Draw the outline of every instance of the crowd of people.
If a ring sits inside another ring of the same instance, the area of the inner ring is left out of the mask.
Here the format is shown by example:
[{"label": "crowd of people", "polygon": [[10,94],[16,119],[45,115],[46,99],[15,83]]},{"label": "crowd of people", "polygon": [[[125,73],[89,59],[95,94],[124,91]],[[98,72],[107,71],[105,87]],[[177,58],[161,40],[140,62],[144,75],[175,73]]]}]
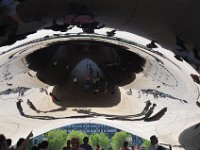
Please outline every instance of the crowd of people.
[{"label": "crowd of people", "polygon": [[[6,137],[2,134],[0,134],[0,150],[24,150],[26,149],[26,145],[31,137],[33,137],[33,135],[32,130],[26,138],[20,138],[15,146],[12,146],[12,140],[10,139],[6,139]],[[89,139],[88,137],[84,137],[83,139],[83,143],[81,144],[80,145],[79,138],[72,138],[71,140],[67,140],[66,146],[62,148],[64,149],[62,150],[93,150],[92,146],[87,143],[89,143]],[[49,144],[47,140],[44,140],[36,146],[37,145],[32,146],[31,150],[48,150],[48,148]],[[95,150],[102,150],[104,149],[100,147],[98,143],[97,145],[96,143]]]},{"label": "crowd of people", "polygon": [[12,146],[12,140],[8,138],[8,139],[2,134],[0,134],[0,150],[24,150],[26,146],[27,143],[32,136],[33,138],[33,134],[32,131],[31,131],[26,138],[20,138],[15,146]]},{"label": "crowd of people", "polygon": [[[62,150],[103,150],[105,149],[98,144],[96,144],[93,148],[89,143],[89,139],[88,137],[84,137],[83,139],[83,143],[81,145],[79,138],[74,137],[72,138],[67,140],[66,142],[66,146],[62,148],[64,149]],[[31,137],[32,139],[33,135],[32,131],[31,131],[26,138],[20,138],[15,146],[12,145],[12,140],[10,139],[6,139],[6,137],[2,134],[0,134],[0,150],[23,150],[27,149],[26,146]],[[127,141],[124,142],[122,148],[121,146],[120,150],[164,150],[169,149],[167,150],[172,150],[172,146],[170,145],[165,144],[165,146],[165,147],[161,146],[162,145],[158,145],[158,138],[154,135],[150,137],[150,144],[148,148],[146,148],[143,146],[136,146],[132,148],[133,147],[129,146],[129,142]],[[48,146],[49,146],[48,140],[43,140],[43,141],[36,146],[37,145],[33,145],[31,149],[32,150],[48,150]],[[165,148],[167,146],[169,147]]]},{"label": "crowd of people", "polygon": [[72,138],[72,139],[67,141],[67,146],[62,149],[64,150],[74,150],[72,149],[77,150],[92,150],[92,146],[88,144],[89,140],[89,138],[88,137],[84,137],[83,140],[83,144],[80,145],[79,140],[78,138]]}]

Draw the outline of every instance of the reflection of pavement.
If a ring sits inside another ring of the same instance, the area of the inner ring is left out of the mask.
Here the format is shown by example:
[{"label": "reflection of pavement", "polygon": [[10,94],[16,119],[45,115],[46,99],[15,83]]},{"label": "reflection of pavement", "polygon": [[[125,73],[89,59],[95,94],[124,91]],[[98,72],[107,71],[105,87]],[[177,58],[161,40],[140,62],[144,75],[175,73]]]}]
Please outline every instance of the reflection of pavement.
[{"label": "reflection of pavement", "polygon": [[88,91],[90,90],[86,91],[84,88],[84,83],[78,83],[78,85],[77,86],[73,84],[73,81],[69,79],[70,80],[65,81],[62,85],[55,86],[55,87],[52,92],[60,99],[62,100],[61,102],[57,102],[55,101],[56,104],[60,106],[73,107],[107,107],[116,106],[121,100],[120,92],[118,88],[116,86],[114,89],[114,94],[113,94],[109,92],[104,94],[105,93],[98,93],[96,94],[92,92],[94,90]]},{"label": "reflection of pavement", "polygon": [[[76,89],[70,82],[67,87],[66,85],[55,87],[55,89],[49,88],[47,92],[55,92],[59,98],[63,96],[64,104],[59,106],[59,103],[52,102],[51,97],[44,93],[40,93],[38,89],[23,97],[25,99],[30,99],[38,110],[48,112],[44,115],[43,113],[38,114],[30,109],[29,106],[21,102],[21,105],[26,116],[26,118],[19,115],[19,111],[16,107],[16,103],[11,98],[6,101],[0,101],[0,118],[1,126],[9,127],[4,130],[1,127],[1,132],[6,134],[8,136],[15,138],[30,130],[34,129],[38,134],[57,127],[80,122],[87,122],[100,123],[119,128],[132,133],[137,134],[145,138],[149,138],[149,136],[156,133],[160,140],[165,143],[178,144],[178,137],[181,132],[188,127],[199,122],[199,108],[195,105],[197,94],[196,83],[193,82],[188,72],[195,72],[190,67],[184,69],[186,64],[183,62],[177,65],[182,69],[179,69],[170,62],[169,62],[163,58],[160,58],[165,66],[173,75],[176,80],[169,77],[169,74],[161,72],[160,68],[157,67],[160,62],[152,63],[154,58],[144,53],[140,52],[146,58],[147,56],[152,65],[150,69],[149,65],[144,67],[145,70],[137,75],[135,81],[126,87],[120,88],[115,97],[111,97],[107,96],[103,97],[95,95],[84,95],[81,91],[82,88]],[[163,98],[154,99],[151,95],[151,102],[157,104],[152,115],[152,117],[163,108],[167,107],[167,113],[163,115],[159,121],[150,122],[138,121],[107,120],[101,116],[96,116],[91,118],[87,118],[83,114],[73,111],[74,108],[82,108],[91,109],[92,112],[110,115],[114,114],[117,115],[129,115],[140,114],[145,106],[145,102],[150,99],[142,94],[140,98],[138,98],[138,91],[142,89],[151,89],[155,90],[159,85],[159,91],[166,94],[167,93],[181,99],[185,99],[189,102],[181,104],[179,101],[174,101],[171,97],[167,97],[168,101]],[[13,120],[20,123],[19,128],[12,128],[11,120]],[[175,86],[170,86],[164,85],[159,82],[161,78],[163,82],[169,83]],[[132,95],[127,95],[126,92],[129,88],[133,89]],[[89,101],[95,106],[82,106]],[[29,83],[29,79],[23,77],[23,81]],[[59,95],[59,90],[67,94],[63,95]],[[112,102],[113,100],[115,105],[105,106]],[[70,116],[79,118],[77,119],[70,119]],[[103,108],[97,105],[102,103]],[[81,119],[80,115],[83,115],[84,119]],[[61,107],[64,106],[68,106],[71,105],[71,107]],[[63,119],[56,120],[56,118],[61,118]],[[113,98],[119,98],[118,101]],[[137,49],[133,50],[137,52]],[[153,78],[149,77],[153,75]],[[30,118],[34,118],[34,120]]]}]

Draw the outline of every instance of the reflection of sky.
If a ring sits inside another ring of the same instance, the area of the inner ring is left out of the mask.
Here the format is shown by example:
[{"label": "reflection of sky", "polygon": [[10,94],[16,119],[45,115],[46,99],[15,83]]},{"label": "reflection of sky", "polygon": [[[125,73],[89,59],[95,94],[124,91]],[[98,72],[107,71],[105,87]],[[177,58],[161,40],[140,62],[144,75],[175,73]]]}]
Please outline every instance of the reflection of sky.
[{"label": "reflection of sky", "polygon": [[[47,36],[47,35],[52,36],[54,35],[52,34],[59,34],[74,33],[82,33],[82,30],[79,28],[75,27],[70,30],[66,32],[55,31],[43,29],[44,30],[40,30],[33,34],[27,36],[27,38],[23,40],[19,41],[18,41],[12,45],[8,46],[0,47],[0,52],[6,51],[11,48],[15,47],[26,42],[30,41]],[[134,34],[123,31],[116,31],[115,37],[121,38],[126,40],[133,41],[137,43],[145,46],[146,44],[150,43],[150,40],[147,39],[140,36],[138,36]],[[106,35],[106,32],[109,31],[114,30],[111,28],[101,28],[103,29],[99,29],[95,30],[95,33],[100,34]],[[161,48],[161,46],[155,50],[162,51],[167,49],[165,49]]]}]

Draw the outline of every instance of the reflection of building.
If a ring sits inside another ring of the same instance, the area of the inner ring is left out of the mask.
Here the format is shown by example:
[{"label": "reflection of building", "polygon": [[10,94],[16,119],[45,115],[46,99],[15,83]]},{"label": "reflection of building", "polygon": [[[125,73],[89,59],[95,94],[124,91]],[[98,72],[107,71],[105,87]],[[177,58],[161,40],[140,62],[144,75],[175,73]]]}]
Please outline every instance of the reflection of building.
[{"label": "reflection of building", "polygon": [[116,132],[119,130],[115,128],[113,128],[109,126],[98,124],[91,124],[87,123],[89,124],[75,124],[68,126],[63,127],[62,129],[66,130],[68,134],[69,133],[73,130],[77,130],[82,132],[86,132],[88,134],[86,135],[91,135],[93,133],[98,133],[103,132],[109,136],[110,137],[112,137],[115,133]]},{"label": "reflection of building", "polygon": [[133,145],[137,145],[138,146],[142,144],[143,143],[143,139],[137,136],[133,136],[135,137],[132,136],[132,143]]}]

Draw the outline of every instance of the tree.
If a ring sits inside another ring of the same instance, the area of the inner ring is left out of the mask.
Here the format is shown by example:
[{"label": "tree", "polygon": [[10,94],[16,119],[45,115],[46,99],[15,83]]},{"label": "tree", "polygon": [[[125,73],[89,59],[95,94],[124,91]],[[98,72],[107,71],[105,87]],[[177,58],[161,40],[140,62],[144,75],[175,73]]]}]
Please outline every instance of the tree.
[{"label": "tree", "polygon": [[73,138],[78,138],[80,143],[81,144],[84,137],[88,135],[84,132],[82,132],[75,130],[73,130],[68,134],[67,139],[67,140],[71,140]]},{"label": "tree", "polygon": [[99,138],[98,134],[94,133],[93,132],[90,136],[89,141],[89,145],[90,143],[93,148],[98,144],[99,144]]},{"label": "tree", "polygon": [[67,136],[67,132],[65,130],[57,129],[55,130],[49,131],[47,136],[48,138],[49,145],[48,148],[50,150],[56,150],[54,149],[58,150],[62,149],[66,143]]},{"label": "tree", "polygon": [[112,138],[112,142],[111,143],[112,149],[117,150],[118,150],[122,147],[124,142],[126,141],[128,136],[129,136],[126,132],[122,131],[118,132],[116,132]]},{"label": "tree", "polygon": [[105,150],[109,149],[110,147],[110,141],[108,137],[105,133],[101,132],[102,133],[96,134],[94,133],[90,135],[89,143],[90,143],[93,148],[98,144]]},{"label": "tree", "polygon": [[144,146],[146,150],[150,145],[150,141],[146,140],[147,139],[143,139],[142,147],[143,146]]},{"label": "tree", "polygon": [[104,150],[108,150],[110,147],[110,142],[109,138],[105,133],[101,132],[98,136],[99,136],[99,144]]}]

